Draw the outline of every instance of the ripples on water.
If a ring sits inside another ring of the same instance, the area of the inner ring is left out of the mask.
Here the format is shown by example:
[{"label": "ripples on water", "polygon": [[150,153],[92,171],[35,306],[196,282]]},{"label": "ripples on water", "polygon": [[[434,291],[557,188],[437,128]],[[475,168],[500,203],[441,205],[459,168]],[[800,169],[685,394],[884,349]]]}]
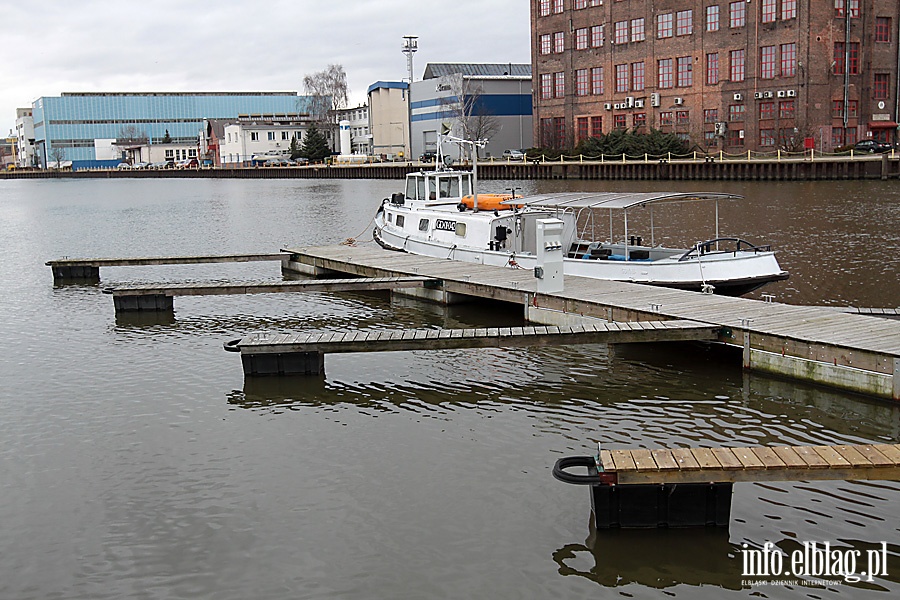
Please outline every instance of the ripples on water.
[{"label": "ripples on water", "polygon": [[[0,398],[0,464],[2,469],[0,598],[71,598],[596,597],[600,596],[714,598],[729,594],[817,598],[835,593],[856,599],[869,590],[900,591],[900,532],[897,521],[900,485],[892,482],[826,482],[736,485],[729,531],[593,531],[587,491],[553,481],[549,469],[558,456],[591,452],[596,441],[608,448],[899,442],[900,411],[894,406],[740,372],[738,358],[691,346],[494,349],[328,356],[325,378],[243,378],[237,356],[223,352],[221,343],[253,331],[521,325],[521,316],[499,307],[438,307],[384,294],[294,294],[176,298],[174,317],[116,317],[103,287],[129,282],[264,281],[279,277],[277,263],[103,269],[101,286],[53,286],[45,260],[62,256],[116,256],[273,251],[282,245],[337,242],[363,231],[379,201],[397,187],[393,182],[175,181],[81,182],[0,182],[1,308],[8,317],[0,325],[6,349]],[[804,303],[883,305],[896,298],[896,279],[870,283],[896,274],[896,261],[878,261],[865,250],[873,243],[897,246],[897,196],[840,184],[813,188],[775,184],[731,190],[747,194],[748,230],[772,235],[794,277],[777,293]],[[863,550],[887,541],[890,576],[833,590],[743,586],[740,549],[772,542],[788,553],[807,540]],[[856,229],[874,215],[864,239]]]}]

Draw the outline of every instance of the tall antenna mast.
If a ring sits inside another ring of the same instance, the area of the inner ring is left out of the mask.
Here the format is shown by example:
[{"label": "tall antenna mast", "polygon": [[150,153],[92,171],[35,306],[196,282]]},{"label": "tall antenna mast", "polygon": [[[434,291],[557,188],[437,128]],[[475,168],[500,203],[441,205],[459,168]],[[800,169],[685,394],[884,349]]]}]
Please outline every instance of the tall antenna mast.
[{"label": "tall antenna mast", "polygon": [[407,57],[407,61],[409,80],[410,85],[413,81],[413,56],[417,49],[417,36],[408,35],[403,37],[404,41],[402,51]]}]

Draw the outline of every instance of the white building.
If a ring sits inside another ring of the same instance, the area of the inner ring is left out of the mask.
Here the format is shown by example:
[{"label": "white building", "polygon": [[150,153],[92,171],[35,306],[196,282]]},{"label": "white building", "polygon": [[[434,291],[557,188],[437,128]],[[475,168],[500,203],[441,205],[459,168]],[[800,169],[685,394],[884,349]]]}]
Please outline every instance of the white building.
[{"label": "white building", "polygon": [[355,108],[347,108],[336,111],[336,121],[347,120],[350,124],[350,133],[351,137],[350,141],[352,154],[359,155],[368,155],[372,154],[372,138],[369,121],[369,109],[367,105],[361,105]]},{"label": "white building", "polygon": [[[289,157],[292,138],[300,145],[311,123],[308,114],[300,115],[243,115],[233,121],[224,123],[222,138],[218,140],[218,150],[222,167],[249,166],[254,156],[282,156]],[[322,131],[330,142],[333,136],[331,130]]]},{"label": "white building", "polygon": [[390,159],[401,159],[408,160],[410,156],[409,145],[409,117],[408,90],[409,84],[405,82],[386,82],[380,81],[368,86],[368,100],[370,119],[370,130],[372,137],[372,154]]},{"label": "white building", "polygon": [[[413,156],[417,157],[424,151],[435,152],[438,133],[446,124],[457,137],[488,139],[487,147],[479,152],[480,156],[500,157],[505,149],[525,149],[533,146],[532,105],[532,80],[530,64],[509,64],[431,63],[426,66],[422,81],[414,82],[410,89],[412,144]],[[444,147],[444,151],[455,155],[456,149]]]},{"label": "white building", "polygon": [[16,166],[20,168],[25,167],[35,166],[35,145],[34,122],[31,108],[18,108],[16,111],[17,114],[15,135],[16,139]]}]

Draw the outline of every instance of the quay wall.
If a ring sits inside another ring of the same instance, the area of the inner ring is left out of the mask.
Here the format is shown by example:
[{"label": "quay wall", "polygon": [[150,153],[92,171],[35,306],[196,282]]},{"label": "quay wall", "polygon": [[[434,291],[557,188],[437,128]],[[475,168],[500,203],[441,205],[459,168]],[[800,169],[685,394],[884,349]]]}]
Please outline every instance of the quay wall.
[{"label": "quay wall", "polygon": [[[730,160],[592,161],[572,159],[531,163],[479,162],[478,176],[485,179],[532,180],[561,179],[584,180],[690,180],[759,181],[871,180],[900,179],[900,157],[885,155],[850,159],[845,157],[779,160]],[[296,167],[205,168],[195,169],[135,170],[116,169],[112,170],[49,171],[29,170],[0,172],[0,179],[45,179],[68,178],[78,179],[183,178],[241,179],[403,179],[407,173],[429,167],[420,163],[377,163],[361,165],[319,165]]]}]

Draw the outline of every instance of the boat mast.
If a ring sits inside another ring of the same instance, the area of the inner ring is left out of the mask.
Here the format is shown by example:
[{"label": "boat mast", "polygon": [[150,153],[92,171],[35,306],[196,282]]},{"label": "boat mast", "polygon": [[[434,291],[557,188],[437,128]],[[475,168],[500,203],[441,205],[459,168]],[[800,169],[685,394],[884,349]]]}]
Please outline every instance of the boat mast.
[{"label": "boat mast", "polygon": [[474,200],[473,205],[473,211],[478,212],[477,171],[477,148],[483,148],[487,145],[487,140],[469,140],[449,135],[449,133],[442,133],[438,135],[442,142],[447,141],[463,146],[467,146],[471,148],[473,159],[473,189],[472,191]]}]

